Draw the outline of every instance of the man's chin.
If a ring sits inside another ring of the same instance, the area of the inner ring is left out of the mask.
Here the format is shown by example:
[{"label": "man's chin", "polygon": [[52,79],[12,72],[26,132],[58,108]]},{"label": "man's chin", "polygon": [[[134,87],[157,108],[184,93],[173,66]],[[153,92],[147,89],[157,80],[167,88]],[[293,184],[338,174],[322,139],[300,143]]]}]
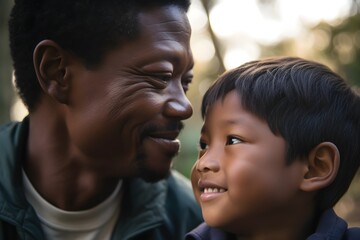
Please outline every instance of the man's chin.
[{"label": "man's chin", "polygon": [[170,172],[170,168],[168,171],[164,172],[156,172],[148,170],[147,171],[143,171],[141,175],[140,176],[142,179],[148,182],[156,182],[165,179],[169,176],[171,171]]},{"label": "man's chin", "polygon": [[137,159],[139,168],[140,177],[149,182],[155,182],[164,179],[168,177],[171,171],[170,170],[172,167],[173,162],[173,158],[177,155],[178,151],[172,151],[168,152],[159,150],[155,148],[151,148],[147,145],[146,151],[141,152],[144,154],[139,154]]}]

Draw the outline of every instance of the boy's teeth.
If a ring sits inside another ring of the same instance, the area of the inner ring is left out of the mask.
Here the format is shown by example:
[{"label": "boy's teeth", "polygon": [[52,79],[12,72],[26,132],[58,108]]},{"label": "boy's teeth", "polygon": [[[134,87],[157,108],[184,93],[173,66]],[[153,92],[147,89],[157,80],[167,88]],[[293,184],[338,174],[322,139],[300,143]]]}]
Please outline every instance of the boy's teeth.
[{"label": "boy's teeth", "polygon": [[219,193],[225,192],[225,189],[221,188],[204,188],[204,193],[216,193],[221,192]]}]

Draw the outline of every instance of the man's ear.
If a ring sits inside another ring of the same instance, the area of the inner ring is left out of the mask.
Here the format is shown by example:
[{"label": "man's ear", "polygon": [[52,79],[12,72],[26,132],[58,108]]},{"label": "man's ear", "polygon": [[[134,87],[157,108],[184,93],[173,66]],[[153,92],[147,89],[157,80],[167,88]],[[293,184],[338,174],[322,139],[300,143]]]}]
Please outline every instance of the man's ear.
[{"label": "man's ear", "polygon": [[307,162],[308,168],[305,174],[302,182],[300,186],[301,190],[309,192],[318,190],[324,188],[332,183],[336,177],[340,163],[340,156],[337,146],[330,142],[322,142],[312,149],[308,156]]},{"label": "man's ear", "polygon": [[34,51],[33,56],[34,66],[38,81],[41,87],[46,94],[50,96],[56,101],[63,104],[67,104],[70,86],[69,85],[69,80],[67,77],[68,73],[67,64],[68,60],[67,59],[68,56],[64,50],[55,42],[51,40],[44,40],[39,42]]}]

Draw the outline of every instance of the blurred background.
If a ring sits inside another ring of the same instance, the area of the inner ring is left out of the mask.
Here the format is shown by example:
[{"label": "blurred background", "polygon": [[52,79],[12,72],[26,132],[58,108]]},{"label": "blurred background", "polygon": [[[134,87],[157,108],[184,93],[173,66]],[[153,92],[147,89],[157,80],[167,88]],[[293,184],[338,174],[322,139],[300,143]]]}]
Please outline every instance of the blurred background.
[{"label": "blurred background", "polygon": [[[174,167],[188,177],[192,166],[197,158],[199,134],[202,122],[200,114],[200,105],[203,94],[211,83],[224,71],[237,66],[248,61],[271,56],[286,55],[297,56],[321,62],[327,65],[346,79],[355,87],[360,87],[360,0],[193,0],[188,15],[193,29],[192,42],[191,42],[195,60],[195,77],[188,95],[194,107],[194,116],[185,122],[186,126],[180,137],[182,144],[181,151],[174,162]],[[12,68],[8,44],[7,22],[10,9],[13,4],[13,0],[0,0],[0,124],[13,120],[20,120],[28,113],[17,96],[13,87]],[[349,191],[336,206],[337,213],[343,217],[353,226],[360,226],[360,175],[358,174]]]}]

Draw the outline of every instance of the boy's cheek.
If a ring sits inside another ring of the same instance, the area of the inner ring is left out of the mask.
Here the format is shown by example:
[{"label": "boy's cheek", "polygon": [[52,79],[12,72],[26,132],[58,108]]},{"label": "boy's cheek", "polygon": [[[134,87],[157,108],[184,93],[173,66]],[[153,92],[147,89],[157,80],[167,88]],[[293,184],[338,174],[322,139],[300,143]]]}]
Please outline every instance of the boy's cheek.
[{"label": "boy's cheek", "polygon": [[191,170],[191,179],[192,187],[194,194],[195,197],[197,202],[200,203],[199,201],[200,193],[198,187],[199,178],[199,174],[197,172],[196,167],[197,163],[196,161]]}]

